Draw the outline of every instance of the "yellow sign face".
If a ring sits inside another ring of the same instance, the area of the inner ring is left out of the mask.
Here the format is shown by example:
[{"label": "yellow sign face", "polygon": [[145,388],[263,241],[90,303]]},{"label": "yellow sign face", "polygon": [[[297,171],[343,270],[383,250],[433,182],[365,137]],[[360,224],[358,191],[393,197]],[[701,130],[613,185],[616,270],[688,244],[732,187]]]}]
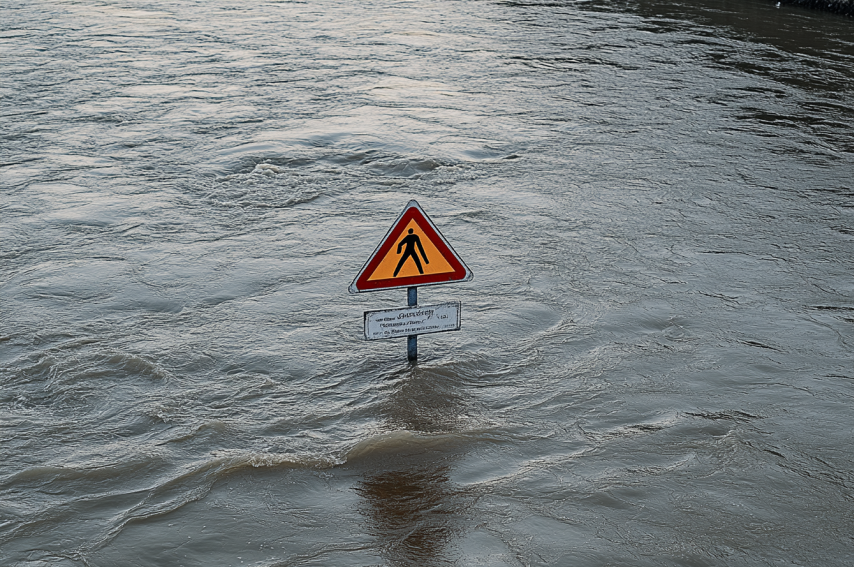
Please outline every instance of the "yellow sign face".
[{"label": "yellow sign face", "polygon": [[454,272],[454,269],[415,220],[411,219],[396,241],[387,252],[375,269],[367,279],[368,282],[423,275],[427,276]]},{"label": "yellow sign face", "polygon": [[350,293],[415,287],[469,281],[474,276],[415,200],[411,200],[404,209],[358,274],[349,288]]}]

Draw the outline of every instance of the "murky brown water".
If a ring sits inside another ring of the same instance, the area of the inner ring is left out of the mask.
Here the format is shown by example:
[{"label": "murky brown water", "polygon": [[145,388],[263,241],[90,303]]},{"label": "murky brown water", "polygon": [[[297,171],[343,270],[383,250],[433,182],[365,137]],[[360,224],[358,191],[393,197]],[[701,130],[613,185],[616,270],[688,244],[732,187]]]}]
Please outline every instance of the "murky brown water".
[{"label": "murky brown water", "polygon": [[[2,187],[2,324],[0,336],[0,564],[16,566],[567,565],[849,565],[854,563],[854,74],[854,25],[847,19],[755,1],[639,2],[3,2],[0,23],[0,183]],[[406,364],[404,341],[362,341],[362,311],[405,305],[404,291],[349,295],[346,288],[404,204],[417,198],[476,276],[470,283],[421,289],[421,302],[462,301],[462,331],[422,337],[418,365]]]}]

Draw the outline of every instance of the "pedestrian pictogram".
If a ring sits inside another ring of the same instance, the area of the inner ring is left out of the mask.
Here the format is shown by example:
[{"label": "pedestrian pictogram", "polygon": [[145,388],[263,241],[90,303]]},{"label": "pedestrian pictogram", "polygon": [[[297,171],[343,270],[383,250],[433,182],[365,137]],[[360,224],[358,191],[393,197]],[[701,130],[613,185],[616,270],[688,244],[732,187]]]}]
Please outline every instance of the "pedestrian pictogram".
[{"label": "pedestrian pictogram", "polygon": [[472,278],[472,273],[441,234],[414,199],[408,203],[385,237],[363,267],[349,288],[351,293],[467,281]]},{"label": "pedestrian pictogram", "polygon": [[425,263],[430,264],[427,258],[418,235],[413,234],[414,228],[408,228],[408,235],[401,240],[397,247],[397,254],[401,254],[401,247],[406,246],[405,251],[394,272],[393,277],[397,277],[401,269],[409,257],[412,257],[417,267],[420,274],[424,273],[421,263],[418,256],[415,251],[414,246],[417,245],[422,257],[424,258]]}]

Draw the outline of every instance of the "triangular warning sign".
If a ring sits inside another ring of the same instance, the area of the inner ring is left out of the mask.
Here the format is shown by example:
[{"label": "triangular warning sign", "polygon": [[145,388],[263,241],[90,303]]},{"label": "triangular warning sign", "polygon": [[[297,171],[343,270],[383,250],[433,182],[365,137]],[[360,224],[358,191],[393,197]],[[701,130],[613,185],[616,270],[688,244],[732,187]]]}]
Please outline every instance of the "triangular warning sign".
[{"label": "triangular warning sign", "polygon": [[384,238],[358,274],[349,288],[350,293],[356,293],[407,287],[441,284],[472,280],[473,275],[416,201],[412,200],[406,206]]}]

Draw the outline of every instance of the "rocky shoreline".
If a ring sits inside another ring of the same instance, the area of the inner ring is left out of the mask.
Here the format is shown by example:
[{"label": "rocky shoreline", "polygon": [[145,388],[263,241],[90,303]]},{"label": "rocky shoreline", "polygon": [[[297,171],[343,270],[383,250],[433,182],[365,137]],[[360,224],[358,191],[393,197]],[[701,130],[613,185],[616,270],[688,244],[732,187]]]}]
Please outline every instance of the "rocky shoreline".
[{"label": "rocky shoreline", "polygon": [[854,17],[854,0],[780,0],[777,5],[792,5],[814,9],[827,11],[849,17]]}]

